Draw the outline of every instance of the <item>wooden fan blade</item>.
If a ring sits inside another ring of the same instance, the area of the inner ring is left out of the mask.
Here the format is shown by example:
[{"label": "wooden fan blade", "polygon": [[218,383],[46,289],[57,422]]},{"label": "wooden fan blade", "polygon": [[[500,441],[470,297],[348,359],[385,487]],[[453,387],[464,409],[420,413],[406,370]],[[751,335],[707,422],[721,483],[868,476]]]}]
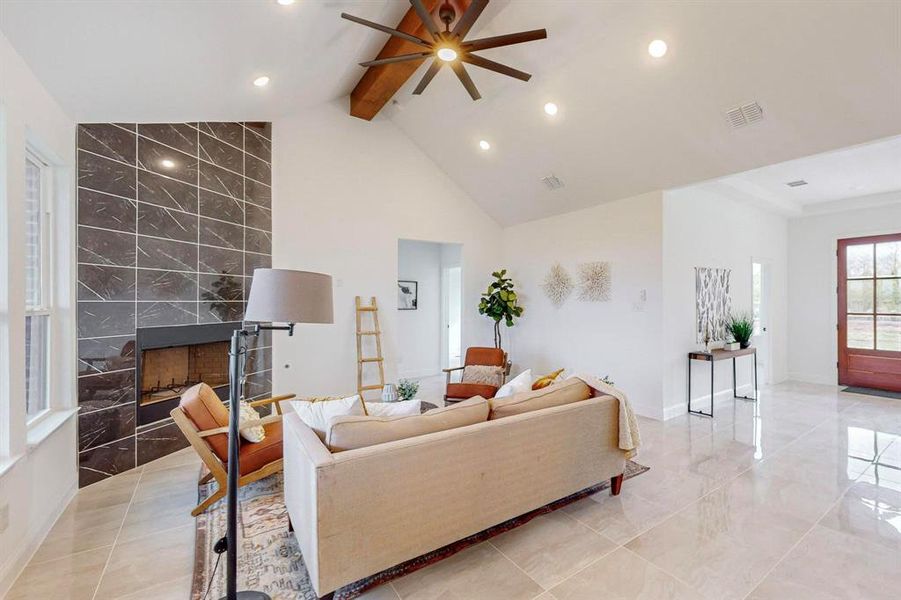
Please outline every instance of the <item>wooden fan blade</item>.
[{"label": "wooden fan blade", "polygon": [[432,52],[422,52],[420,53],[416,53],[399,55],[392,57],[377,59],[360,63],[360,66],[367,67],[375,66],[394,63],[403,62],[414,60],[420,60],[432,55]]},{"label": "wooden fan blade", "polygon": [[436,41],[440,39],[440,32],[430,12],[426,9],[421,0],[409,0],[418,15],[421,21],[431,35]]},{"label": "wooden fan blade", "polygon": [[412,93],[415,95],[420,95],[431,81],[440,69],[443,63],[440,59],[436,58],[430,66],[417,86]]},{"label": "wooden fan blade", "polygon": [[464,38],[488,4],[488,0],[473,0],[469,7],[457,23],[451,33],[461,39]]},{"label": "wooden fan blade", "polygon": [[466,53],[461,56],[462,61],[473,65],[525,81],[529,81],[531,74],[527,73],[473,54]]},{"label": "wooden fan blade", "polygon": [[476,87],[462,63],[458,61],[450,63],[452,68],[474,101],[480,99],[481,97]]},{"label": "wooden fan blade", "polygon": [[342,13],[340,17],[386,33],[424,47],[431,48],[432,44],[422,39],[407,33],[364,19],[346,13]]},{"label": "wooden fan blade", "polygon": [[547,38],[547,33],[545,29],[527,31],[479,39],[466,42],[462,45],[463,50],[475,51],[533,41]]}]

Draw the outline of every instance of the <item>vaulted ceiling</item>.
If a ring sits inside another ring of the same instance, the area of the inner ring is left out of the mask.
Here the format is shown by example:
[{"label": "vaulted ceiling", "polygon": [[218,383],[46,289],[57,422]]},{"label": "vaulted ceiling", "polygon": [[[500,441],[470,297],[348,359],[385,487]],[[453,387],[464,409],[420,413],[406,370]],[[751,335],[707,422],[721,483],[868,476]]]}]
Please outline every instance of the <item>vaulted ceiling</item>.
[{"label": "vaulted ceiling", "polygon": [[[548,40],[483,52],[485,56],[534,74],[529,84],[476,69],[469,70],[484,99],[473,103],[450,71],[443,69],[421,97],[409,94],[425,67],[413,76],[377,118],[390,119],[502,225],[516,223],[659,189],[667,189],[901,133],[901,2],[874,1],[612,2],[507,1],[493,0],[471,33],[480,37],[546,26]],[[339,19],[341,11],[384,23],[397,23],[410,6],[405,1],[300,1],[289,8],[266,2],[58,2],[6,0],[0,4],[0,28],[61,103],[79,120],[275,119],[348,94],[363,72],[355,63],[375,57],[388,36]],[[738,129],[730,127],[724,111],[754,100],[763,107],[764,120]],[[670,50],[661,60],[649,57],[646,45],[656,37],[667,41]],[[273,77],[269,89],[257,90],[247,83],[260,71]],[[552,173],[564,181],[565,188],[550,192],[539,179]],[[548,100],[558,104],[560,111],[553,119],[541,110]],[[489,141],[492,149],[480,151],[478,141]]]}]

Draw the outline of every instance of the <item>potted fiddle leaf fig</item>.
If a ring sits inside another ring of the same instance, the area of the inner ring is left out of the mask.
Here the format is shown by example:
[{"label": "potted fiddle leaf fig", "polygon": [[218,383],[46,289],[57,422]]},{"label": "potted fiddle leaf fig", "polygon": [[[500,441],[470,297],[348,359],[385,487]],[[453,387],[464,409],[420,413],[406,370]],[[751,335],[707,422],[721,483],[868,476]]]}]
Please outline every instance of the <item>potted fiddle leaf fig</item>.
[{"label": "potted fiddle leaf fig", "polygon": [[741,349],[749,348],[751,338],[754,332],[754,323],[753,316],[748,312],[742,312],[735,315],[731,315],[729,323],[727,325],[727,329],[735,341],[739,343]]},{"label": "potted fiddle leaf fig", "polygon": [[491,274],[495,278],[481,297],[479,307],[479,314],[485,315],[494,321],[494,341],[496,349],[502,347],[501,331],[500,327],[502,322],[508,327],[513,327],[515,320],[522,315],[524,308],[518,304],[517,294],[514,290],[514,283],[512,279],[506,277],[506,268]]}]

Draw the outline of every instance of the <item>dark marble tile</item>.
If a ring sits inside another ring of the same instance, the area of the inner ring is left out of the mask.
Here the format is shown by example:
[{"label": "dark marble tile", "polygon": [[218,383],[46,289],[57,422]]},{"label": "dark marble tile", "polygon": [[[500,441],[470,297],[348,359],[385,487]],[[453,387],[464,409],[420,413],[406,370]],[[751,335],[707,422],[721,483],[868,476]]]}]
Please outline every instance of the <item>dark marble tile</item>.
[{"label": "dark marble tile", "polygon": [[200,244],[242,250],[243,244],[244,226],[233,224],[201,217],[200,220]]},{"label": "dark marble tile", "polygon": [[116,123],[114,124],[118,126],[133,132],[137,132],[137,124],[135,123]]},{"label": "dark marble tile", "polygon": [[109,372],[97,375],[78,377],[78,402],[80,410],[80,415],[122,404],[133,404],[135,400],[135,369],[127,369],[129,370]]},{"label": "dark marble tile", "polygon": [[78,151],[78,186],[117,195],[131,199],[135,199],[136,189],[136,171],[134,167],[83,151]]},{"label": "dark marble tile", "polygon": [[216,192],[231,196],[238,199],[242,199],[244,194],[244,178],[239,175],[205,162],[200,162],[200,187]]},{"label": "dark marble tile", "polygon": [[244,278],[240,276],[221,274],[199,274],[200,300],[212,302],[223,301],[230,301],[243,302],[243,282]]},{"label": "dark marble tile", "polygon": [[245,250],[265,254],[271,254],[272,250],[272,243],[271,234],[267,231],[262,231],[258,229],[245,228]]},{"label": "dark marble tile", "polygon": [[134,233],[136,229],[136,201],[122,198],[86,189],[78,189],[78,224]]},{"label": "dark marble tile", "polygon": [[135,339],[134,335],[89,339],[78,340],[78,375],[87,375],[126,369],[133,369],[135,365]]},{"label": "dark marble tile", "polygon": [[271,395],[272,389],[272,372],[271,371],[264,371],[252,374],[246,376],[245,389],[245,398],[251,398],[266,397]]},{"label": "dark marble tile", "polygon": [[256,133],[253,129],[248,128],[245,138],[245,151],[266,162],[271,164],[271,141],[265,137]]},{"label": "dark marble tile", "polygon": [[244,122],[244,124],[248,129],[253,131],[261,135],[268,140],[272,140],[272,124],[269,122]]},{"label": "dark marble tile", "polygon": [[138,143],[138,166],[142,169],[164,175],[189,184],[197,184],[198,158],[173,149],[141,136]]},{"label": "dark marble tile", "polygon": [[137,465],[140,466],[189,446],[189,443],[175,423],[168,419],[165,425],[146,430],[138,431],[137,436]]},{"label": "dark marble tile", "polygon": [[85,150],[132,165],[136,163],[136,137],[134,133],[112,124],[80,124],[77,129],[77,143],[79,149]]},{"label": "dark marble tile", "polygon": [[193,127],[185,123],[175,124],[139,124],[138,129],[139,135],[146,137],[176,149],[193,156],[197,156],[197,139],[198,131]]},{"label": "dark marble tile", "polygon": [[202,189],[200,191],[200,207],[199,212],[201,216],[210,217],[215,219],[227,221],[239,225],[243,225],[244,217],[244,201]]},{"label": "dark marble tile", "polygon": [[78,262],[113,265],[118,266],[135,266],[135,235],[131,233],[126,233],[80,226],[78,230]]},{"label": "dark marble tile", "polygon": [[79,338],[90,338],[133,334],[135,330],[135,302],[77,302],[77,332]]},{"label": "dark marble tile", "polygon": [[196,184],[188,184],[161,176],[141,169],[138,173],[138,201],[146,202],[191,213],[196,213],[198,205]]},{"label": "dark marble tile", "polygon": [[138,267],[157,269],[185,271],[197,271],[198,246],[195,244],[138,236]]},{"label": "dark marble tile", "polygon": [[271,256],[251,253],[245,253],[245,275],[252,277],[254,269],[259,268],[271,268],[272,264]]},{"label": "dark marble tile", "polygon": [[272,331],[261,331],[258,335],[252,336],[248,336],[245,342],[247,349],[250,350],[272,346]]},{"label": "dark marble tile", "polygon": [[174,271],[166,271],[137,269],[137,300],[142,301],[196,301],[198,292],[197,277],[196,273],[186,273]]},{"label": "dark marble tile", "polygon": [[251,374],[263,371],[268,371],[272,369],[272,349],[267,347],[252,350],[248,350],[246,357],[245,373]]},{"label": "dark marble tile", "polygon": [[228,122],[200,122],[199,127],[200,131],[213,136],[238,148],[243,148],[243,140],[244,132],[240,123]]},{"label": "dark marble tile", "polygon": [[138,210],[138,234],[147,235],[182,241],[197,242],[197,235],[198,219],[197,215],[178,211],[144,203],[139,203]]},{"label": "dark marble tile", "polygon": [[219,140],[211,136],[204,133],[200,133],[199,158],[212,163],[220,167],[242,174],[244,170],[244,154],[240,149]]},{"label": "dark marble tile", "polygon": [[244,294],[245,294],[244,298],[245,302],[249,299],[251,285],[252,281],[252,277],[244,276]]},{"label": "dark marble tile", "polygon": [[201,245],[199,248],[199,265],[198,272],[207,273],[241,275],[243,267],[244,253],[240,251],[217,248]]},{"label": "dark marble tile", "polygon": [[137,327],[150,327],[197,324],[197,301],[193,302],[138,302],[137,317]]},{"label": "dark marble tile", "polygon": [[78,264],[78,301],[126,301],[135,299],[135,269],[128,267],[119,267]]},{"label": "dark marble tile", "polygon": [[136,414],[136,404],[132,403],[88,413],[79,413],[78,420],[78,450],[82,451],[127,437],[135,434]]},{"label": "dark marble tile", "polygon": [[258,182],[251,179],[245,179],[245,200],[264,207],[271,207],[271,190],[270,186]]},{"label": "dark marble tile", "polygon": [[79,487],[84,487],[135,467],[135,438],[133,436],[94,448],[79,453]]},{"label": "dark marble tile", "polygon": [[244,306],[243,302],[203,302],[199,303],[198,313],[200,323],[233,322],[237,322],[242,321],[244,312]]},{"label": "dark marble tile", "polygon": [[245,175],[250,178],[256,181],[268,184],[271,183],[271,168],[269,164],[249,154],[245,154]]},{"label": "dark marble tile", "polygon": [[265,231],[271,231],[272,227],[272,221],[271,210],[252,204],[246,204],[245,221],[246,226]]}]

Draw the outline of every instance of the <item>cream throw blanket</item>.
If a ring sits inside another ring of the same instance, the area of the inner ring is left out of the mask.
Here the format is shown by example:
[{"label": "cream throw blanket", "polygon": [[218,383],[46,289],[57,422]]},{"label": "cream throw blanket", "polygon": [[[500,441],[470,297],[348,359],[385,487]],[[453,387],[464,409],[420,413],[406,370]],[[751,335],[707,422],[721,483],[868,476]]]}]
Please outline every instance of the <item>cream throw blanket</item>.
[{"label": "cream throw blanket", "polygon": [[598,395],[611,395],[619,401],[619,448],[626,451],[626,458],[632,458],[636,455],[641,443],[637,420],[626,395],[620,390],[606,383],[598,377],[590,375],[572,375],[568,378],[576,377],[585,383]]}]

